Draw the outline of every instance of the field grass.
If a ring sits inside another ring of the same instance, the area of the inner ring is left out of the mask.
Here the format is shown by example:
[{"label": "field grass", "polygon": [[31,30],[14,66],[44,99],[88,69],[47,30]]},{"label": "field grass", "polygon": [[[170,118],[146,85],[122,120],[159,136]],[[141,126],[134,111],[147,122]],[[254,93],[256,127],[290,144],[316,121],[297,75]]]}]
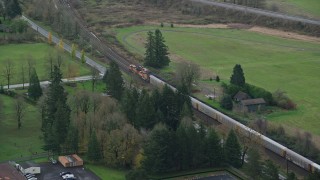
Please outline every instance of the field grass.
[{"label": "field grass", "polygon": [[125,176],[126,172],[125,171],[117,170],[102,166],[96,165],[88,164],[84,166],[93,172],[102,179],[105,180],[125,180]]},{"label": "field grass", "polygon": [[[1,68],[0,66],[1,76],[7,60],[14,62],[14,72],[13,77],[10,84],[20,83],[22,82],[21,77],[21,68],[22,64],[24,64],[26,71],[25,75],[27,80],[28,73],[27,72],[27,62],[30,58],[34,60],[37,73],[40,80],[48,79],[49,74],[50,70],[50,67],[48,62],[49,54],[51,54],[55,61],[57,59],[58,49],[53,46],[43,43],[34,43],[30,44],[18,44],[0,45],[0,60]],[[86,75],[90,75],[90,69],[83,65],[78,61],[72,61],[70,55],[66,53],[60,53],[63,61],[61,68],[64,77],[69,77],[68,71],[68,67],[71,67],[76,70],[74,71],[73,76]],[[2,75],[0,78],[0,83],[5,85],[7,83],[5,78]]]},{"label": "field grass", "polygon": [[22,126],[19,130],[17,126],[17,121],[15,117],[14,104],[14,99],[8,96],[0,95],[0,101],[2,101],[2,105],[0,108],[0,146],[1,144],[0,153],[0,161],[3,161],[32,155],[32,153],[38,152],[38,153],[43,151],[41,148],[43,143],[39,138],[41,134],[40,128],[41,124],[40,115],[35,106],[27,104],[27,107],[25,117],[22,121]]},{"label": "field grass", "polygon": [[[302,41],[287,39],[240,30],[228,29],[217,29],[175,28],[162,28],[162,32],[166,40],[171,54],[177,59],[170,66],[175,65],[177,61],[191,61],[197,63],[204,69],[219,75],[222,80],[228,81],[231,75],[232,70],[235,64],[241,64],[244,71],[247,82],[264,88],[272,92],[278,89],[285,90],[298,106],[297,110],[288,112],[284,111],[279,112],[268,115],[267,119],[275,123],[284,124],[309,131],[320,136],[320,114],[318,110],[320,106],[320,98],[317,94],[320,88],[320,44]],[[144,40],[148,30],[153,30],[157,27],[147,26],[137,26],[128,28],[117,29],[117,37],[122,44],[130,51],[142,56],[144,53]],[[172,67],[165,71],[175,71]]]}]

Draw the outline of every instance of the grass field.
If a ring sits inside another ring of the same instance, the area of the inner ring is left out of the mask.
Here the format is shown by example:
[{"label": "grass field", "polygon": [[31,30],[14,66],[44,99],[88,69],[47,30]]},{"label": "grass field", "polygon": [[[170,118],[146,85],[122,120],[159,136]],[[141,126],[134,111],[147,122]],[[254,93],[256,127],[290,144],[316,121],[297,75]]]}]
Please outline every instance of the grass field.
[{"label": "grass field", "polygon": [[1,144],[0,153],[0,161],[15,159],[21,157],[29,156],[33,153],[38,152],[38,153],[44,151],[40,148],[42,147],[42,142],[39,138],[41,134],[40,128],[41,124],[40,115],[38,111],[35,106],[27,105],[25,117],[22,121],[22,126],[19,130],[17,126],[17,121],[15,117],[14,104],[14,99],[8,96],[0,95],[0,101],[2,101],[2,105],[0,108],[0,146]]},{"label": "grass field", "polygon": [[[5,66],[5,63],[8,59],[14,63],[14,72],[13,77],[10,84],[20,83],[22,82],[21,77],[21,69],[23,63],[26,70],[26,80],[28,75],[27,70],[27,62],[29,58],[33,59],[35,63],[35,66],[39,79],[42,80],[48,79],[50,68],[48,61],[49,54],[52,54],[52,56],[56,61],[58,52],[57,48],[44,43],[36,43],[32,44],[18,44],[0,45],[0,60],[1,68],[0,66],[1,75],[3,74],[3,70]],[[69,74],[68,71],[68,67],[72,67],[74,70],[73,76],[86,75],[90,74],[90,69],[83,65],[78,61],[72,61],[70,55],[66,53],[60,53],[63,61],[62,68],[63,76],[68,78]],[[0,78],[0,83],[5,85],[7,83],[5,78],[2,75]]]},{"label": "grass field", "polygon": [[[317,94],[320,88],[320,44],[282,38],[250,32],[243,30],[225,29],[163,28],[162,31],[170,50],[170,53],[175,56],[176,61],[171,64],[172,67],[166,70],[172,71],[176,62],[181,60],[192,61],[200,65],[205,69],[218,74],[224,80],[228,81],[232,71],[233,66],[238,63],[242,65],[247,82],[267,89],[272,92],[278,89],[285,90],[288,94],[298,105],[298,110],[287,112],[285,111],[271,114],[266,118],[276,123],[284,124],[309,131],[320,136],[320,114],[318,110],[320,106],[320,98]],[[138,26],[134,27],[117,29],[117,37],[129,50],[142,56],[144,53],[144,41],[147,31],[156,28],[151,26]]]},{"label": "grass field", "polygon": [[102,179],[105,180],[125,180],[125,176],[126,172],[125,171],[117,170],[109,168],[103,166],[93,165],[92,164],[88,164],[84,166],[89,169]]}]

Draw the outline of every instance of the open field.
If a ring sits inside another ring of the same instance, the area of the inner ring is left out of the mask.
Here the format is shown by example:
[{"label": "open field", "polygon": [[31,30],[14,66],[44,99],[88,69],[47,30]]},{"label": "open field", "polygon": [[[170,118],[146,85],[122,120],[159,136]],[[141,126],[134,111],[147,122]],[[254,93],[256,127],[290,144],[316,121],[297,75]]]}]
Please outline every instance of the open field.
[{"label": "open field", "polygon": [[41,134],[40,128],[41,124],[40,115],[36,107],[28,104],[27,105],[26,113],[24,118],[22,121],[22,128],[18,130],[17,121],[15,117],[14,104],[14,99],[8,96],[0,95],[0,101],[2,101],[2,105],[0,108],[0,142],[1,146],[0,151],[0,161],[9,160],[32,155],[32,153],[36,153],[43,152],[42,148],[42,142],[39,138]]},{"label": "open field", "polygon": [[[288,94],[298,105],[298,109],[294,111],[282,111],[268,115],[266,118],[278,124],[284,124],[296,128],[300,128],[318,135],[320,135],[320,123],[318,120],[320,117],[318,110],[320,106],[320,97],[316,95],[320,87],[319,79],[320,73],[320,44],[318,43],[281,38],[242,30],[227,29],[163,28],[162,31],[174,61],[166,71],[172,71],[177,61],[192,61],[198,64],[206,71],[212,72],[212,75],[218,74],[224,80],[228,81],[232,71],[233,66],[238,63],[241,64],[244,70],[247,82],[267,89],[272,92],[278,89],[285,90]],[[128,49],[133,52],[142,56],[144,53],[144,40],[148,30],[153,30],[158,27],[152,26],[138,26],[134,27],[118,29],[117,39]]]},{"label": "open field", "polygon": [[[14,72],[12,77],[11,84],[22,83],[21,76],[21,69],[23,64],[25,68],[25,72],[26,82],[28,81],[28,59],[32,59],[34,61],[36,70],[38,75],[39,79],[42,80],[48,79],[50,71],[50,64],[48,60],[50,55],[50,53],[53,58],[55,62],[57,58],[58,49],[54,47],[44,43],[36,43],[32,44],[18,44],[0,45],[0,55],[1,53],[0,60],[1,67],[0,71],[3,76],[3,70],[5,66],[6,61],[9,60],[13,62],[14,66]],[[62,66],[61,66],[64,77],[73,77],[82,75],[86,75],[90,74],[90,69],[83,65],[78,61],[72,61],[70,55],[66,53],[60,53],[63,61]],[[4,85],[7,83],[5,77],[1,76],[0,83]],[[72,69],[72,71],[68,71],[68,69]]]},{"label": "open field", "polygon": [[102,166],[95,165],[89,164],[85,165],[86,169],[87,168],[101,178],[101,179],[106,180],[125,180],[125,176],[126,172],[125,171],[117,170],[109,168]]}]

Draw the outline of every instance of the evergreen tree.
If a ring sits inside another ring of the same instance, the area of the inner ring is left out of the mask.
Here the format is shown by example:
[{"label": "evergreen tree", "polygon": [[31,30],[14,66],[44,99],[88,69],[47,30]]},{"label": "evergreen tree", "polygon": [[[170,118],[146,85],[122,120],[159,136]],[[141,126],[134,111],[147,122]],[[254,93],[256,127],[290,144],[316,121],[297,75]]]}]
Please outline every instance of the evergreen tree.
[{"label": "evergreen tree", "polygon": [[225,144],[224,147],[225,155],[227,163],[228,163],[233,166],[237,168],[239,168],[241,165],[241,147],[239,143],[236,135],[234,131],[232,130],[230,131]]},{"label": "evergreen tree", "polygon": [[145,157],[142,162],[142,165],[144,169],[148,172],[154,173],[161,172],[166,172],[170,170],[174,167],[175,157],[175,141],[174,134],[173,132],[168,130],[169,129],[164,126],[165,125],[159,124],[155,126],[155,127],[151,132],[150,136],[147,138],[146,142],[143,147],[144,151],[144,157]]},{"label": "evergreen tree", "polygon": [[222,162],[223,158],[222,149],[220,142],[220,139],[218,135],[215,131],[214,129],[210,129],[208,132],[206,139],[206,144],[205,146],[206,152],[205,154],[208,159],[209,165],[210,167],[214,166],[215,167],[219,166]]},{"label": "evergreen tree", "polygon": [[220,102],[220,106],[225,109],[230,110],[232,110],[233,106],[233,104],[232,99],[230,95],[224,95],[221,100]]},{"label": "evergreen tree", "polygon": [[85,59],[85,54],[84,50],[81,50],[81,58],[80,59],[82,64],[85,64],[86,60]]},{"label": "evergreen tree", "polygon": [[28,93],[29,97],[30,97],[35,100],[37,100],[42,94],[42,88],[41,88],[39,80],[35,69],[33,68],[30,78],[29,83]]},{"label": "evergreen tree", "polygon": [[68,133],[70,121],[70,110],[68,106],[59,100],[56,104],[57,109],[55,113],[54,125],[53,128],[56,133],[56,137],[59,144],[60,145],[64,144],[66,138]]},{"label": "evergreen tree", "polygon": [[100,148],[100,145],[97,138],[95,131],[94,130],[91,134],[90,139],[88,145],[88,149],[87,156],[89,160],[94,161],[98,161],[100,160],[102,156]]},{"label": "evergreen tree", "polygon": [[233,73],[230,80],[230,83],[235,85],[238,86],[243,87],[245,84],[245,79],[243,70],[240,64],[236,64],[233,70]]},{"label": "evergreen tree", "polygon": [[265,166],[263,170],[263,174],[262,179],[265,180],[279,180],[279,173],[278,168],[274,165],[272,161],[268,160],[267,159]]},{"label": "evergreen tree", "polygon": [[[297,178],[294,172],[291,172],[287,174],[287,180],[297,180]],[[320,179],[320,175],[319,178],[317,179]]]},{"label": "evergreen tree", "polygon": [[168,53],[168,48],[165,44],[165,41],[163,36],[162,35],[161,31],[158,28],[155,32],[155,46],[154,44],[155,52],[156,63],[155,66],[156,68],[160,68],[164,66],[168,66],[170,62],[170,60],[168,56],[169,52]]},{"label": "evergreen tree", "polygon": [[66,143],[67,152],[70,153],[78,153],[79,145],[78,146],[79,142],[79,132],[77,128],[75,126],[71,125],[70,126],[68,132],[67,138],[66,141],[65,145]]},{"label": "evergreen tree", "polygon": [[17,16],[22,14],[22,10],[18,1],[19,0],[6,0],[4,1],[5,7],[5,14],[11,19],[15,18]]},{"label": "evergreen tree", "polygon": [[117,64],[116,63],[112,61],[110,64],[110,68],[107,75],[106,80],[107,89],[108,89],[113,97],[119,100],[120,100],[124,89],[124,82],[122,76],[122,75]]},{"label": "evergreen tree", "polygon": [[163,89],[161,97],[161,103],[159,107],[160,111],[163,113],[164,117],[164,118],[162,121],[171,129],[175,131],[177,128],[179,124],[180,116],[180,112],[178,107],[178,103],[175,92],[167,86],[166,85]]},{"label": "evergreen tree", "polygon": [[156,63],[155,62],[155,50],[154,43],[155,45],[154,39],[154,35],[152,31],[149,31],[147,37],[147,42],[145,47],[146,49],[144,63],[146,66],[150,66],[154,67]]},{"label": "evergreen tree", "polygon": [[259,177],[261,177],[262,170],[261,159],[260,155],[258,151],[254,149],[251,149],[249,152],[248,161],[247,166],[248,174],[254,179],[259,179]]},{"label": "evergreen tree", "polygon": [[122,98],[121,99],[121,108],[124,113],[128,119],[131,124],[134,125],[135,125],[136,121],[136,111],[139,98],[139,95],[136,89],[134,88],[130,89],[126,89]]},{"label": "evergreen tree", "polygon": [[154,110],[152,99],[151,100],[147,92],[143,90],[140,96],[139,101],[137,105],[136,114],[137,117],[136,118],[137,122],[136,127],[143,127],[148,129],[152,129],[156,122],[155,115],[155,108]]}]

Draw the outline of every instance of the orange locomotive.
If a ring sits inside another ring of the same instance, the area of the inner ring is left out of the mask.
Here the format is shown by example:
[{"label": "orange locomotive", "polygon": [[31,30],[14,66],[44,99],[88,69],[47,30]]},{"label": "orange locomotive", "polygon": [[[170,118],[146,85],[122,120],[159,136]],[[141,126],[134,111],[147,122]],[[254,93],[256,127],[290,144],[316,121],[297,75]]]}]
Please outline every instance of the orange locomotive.
[{"label": "orange locomotive", "polygon": [[149,75],[150,71],[146,68],[145,68],[142,66],[137,66],[132,64],[129,66],[129,70],[134,73],[139,75],[142,79],[149,82],[149,78],[150,80]]}]

